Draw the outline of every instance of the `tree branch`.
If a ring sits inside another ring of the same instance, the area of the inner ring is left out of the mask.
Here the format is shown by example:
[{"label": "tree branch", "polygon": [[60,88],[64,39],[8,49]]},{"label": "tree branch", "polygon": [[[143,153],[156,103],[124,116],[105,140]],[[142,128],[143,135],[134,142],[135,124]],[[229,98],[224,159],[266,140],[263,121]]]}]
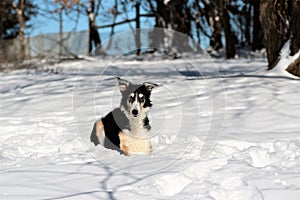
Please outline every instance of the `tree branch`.
[{"label": "tree branch", "polygon": [[95,18],[98,16],[100,7],[101,5],[101,0],[98,0],[97,3],[95,13]]},{"label": "tree branch", "polygon": [[[132,19],[126,19],[122,21],[111,24],[99,26],[96,26],[97,29],[102,28],[108,28],[114,26],[120,25],[126,23],[134,22],[136,19],[134,18]],[[154,15],[152,14],[142,14],[139,16],[144,17],[154,17]]]},{"label": "tree branch", "polygon": [[89,14],[89,8],[80,0],[78,1],[78,5],[79,5],[84,9],[87,14]]}]

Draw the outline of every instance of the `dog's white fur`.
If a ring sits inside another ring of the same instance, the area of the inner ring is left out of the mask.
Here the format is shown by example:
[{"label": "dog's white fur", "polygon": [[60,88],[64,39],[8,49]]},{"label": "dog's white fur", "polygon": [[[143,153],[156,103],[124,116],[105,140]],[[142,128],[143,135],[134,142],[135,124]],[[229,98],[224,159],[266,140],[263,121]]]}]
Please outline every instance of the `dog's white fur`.
[{"label": "dog's white fur", "polygon": [[[141,109],[142,110],[138,109],[140,114],[136,117],[134,117],[122,106],[121,105],[121,109],[129,120],[129,122],[131,125],[131,129],[130,131],[126,129],[122,131],[119,135],[120,141],[120,147],[123,152],[127,155],[135,154],[140,153],[150,154],[152,152],[152,148],[151,144],[149,131],[143,126],[144,122],[143,121],[147,115],[150,109],[149,107]],[[133,108],[131,109],[137,109],[135,108],[137,107]]]}]

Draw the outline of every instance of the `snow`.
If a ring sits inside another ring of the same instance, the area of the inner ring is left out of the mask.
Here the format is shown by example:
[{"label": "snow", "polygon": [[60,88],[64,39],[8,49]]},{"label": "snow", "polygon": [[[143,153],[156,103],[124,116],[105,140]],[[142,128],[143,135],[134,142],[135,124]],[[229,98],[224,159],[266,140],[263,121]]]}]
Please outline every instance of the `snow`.
[{"label": "snow", "polygon": [[[300,125],[299,80],[290,78],[285,72],[279,70],[274,74],[266,72],[266,59],[242,59],[234,60],[212,59],[205,57],[188,56],[184,59],[168,60],[142,60],[136,61],[125,58],[88,59],[51,65],[41,64],[40,69],[20,70],[0,73],[0,145],[0,199],[168,199],[284,199],[298,199],[300,192]],[[151,156],[144,155],[124,156],[100,146],[95,147],[88,141],[94,122],[119,105],[120,96],[115,76],[119,76],[137,83],[148,81],[160,84],[152,93],[153,107],[149,113],[152,127],[151,136],[154,151]]]},{"label": "snow", "polygon": [[290,40],[288,40],[284,45],[281,50],[280,53],[280,59],[276,65],[269,73],[269,74],[274,75],[282,75],[295,79],[299,79],[299,77],[293,75],[286,71],[286,70],[290,64],[294,62],[300,55],[300,51],[298,51],[295,55],[291,56],[290,55]]}]

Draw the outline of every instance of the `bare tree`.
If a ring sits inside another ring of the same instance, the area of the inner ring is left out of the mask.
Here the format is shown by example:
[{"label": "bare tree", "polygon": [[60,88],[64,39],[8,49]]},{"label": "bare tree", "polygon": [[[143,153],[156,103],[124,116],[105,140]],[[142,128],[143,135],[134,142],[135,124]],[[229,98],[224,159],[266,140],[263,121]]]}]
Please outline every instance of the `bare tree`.
[{"label": "bare tree", "polygon": [[266,48],[268,61],[269,65],[269,69],[271,69],[277,64],[281,48],[283,47],[284,43],[288,40],[289,36],[288,29],[288,24],[285,22],[288,22],[287,9],[287,3],[283,0],[279,0],[275,2],[271,0],[262,0],[261,5],[260,19],[264,33],[264,43]]},{"label": "bare tree", "polygon": [[2,37],[4,30],[3,23],[3,19],[4,15],[3,17],[4,10],[4,7],[2,3],[0,3],[0,40],[2,40],[3,36]]},{"label": "bare tree", "polygon": [[[54,21],[58,22],[59,36],[58,40],[53,41],[56,42],[59,48],[58,54],[60,57],[65,55],[72,56],[76,58],[78,56],[71,52],[71,50],[65,45],[65,41],[66,41],[71,37],[72,33],[76,30],[78,23],[79,17],[79,13],[75,6],[76,2],[76,0],[43,0],[43,4],[44,5],[39,8],[39,15],[40,15],[44,17],[48,20]],[[72,30],[67,33],[64,33],[64,23],[65,19],[63,18],[68,18],[69,21],[74,22],[74,26]],[[46,53],[49,54],[48,50],[47,52],[40,52],[44,54]],[[49,51],[53,52],[52,49]]]},{"label": "bare tree", "polygon": [[[300,2],[296,0],[291,0],[287,1],[283,0],[278,0],[274,2],[271,0],[262,0],[261,5],[260,19],[264,32],[264,41],[267,52],[268,64],[269,69],[274,68],[280,59],[280,52],[284,44],[290,39],[290,55],[295,55],[299,51],[300,47],[300,38],[299,34],[300,28]],[[300,76],[300,57],[293,62],[294,63],[289,63],[286,67],[287,71],[295,75]]]},{"label": "bare tree", "polygon": [[229,58],[234,58],[236,52],[235,48],[235,44],[234,39],[235,39],[231,29],[230,21],[230,17],[228,12],[226,3],[223,3],[222,8],[222,15],[224,31],[225,35],[226,49],[226,57]]},{"label": "bare tree", "polygon": [[98,16],[101,4],[101,0],[86,0],[88,1],[80,0],[55,0],[53,1],[61,3],[63,9],[67,8],[69,9],[73,7],[78,7],[78,9],[75,9],[77,12],[85,14],[88,18],[89,32],[89,39],[88,52],[90,53],[93,49],[95,46],[97,53],[103,53],[101,45],[101,42],[100,35],[97,28],[96,21],[97,16]]},{"label": "bare tree", "polygon": [[96,19],[99,13],[99,11],[101,4],[101,0],[89,0],[88,3],[86,3],[80,0],[77,0],[77,4],[83,8],[85,12],[85,13],[88,17],[89,31],[89,47],[88,49],[90,53],[93,49],[93,44],[96,49],[97,47],[97,53],[103,53],[101,45],[101,41],[99,32],[98,32],[96,23]]},{"label": "bare tree", "polygon": [[[192,36],[192,29],[191,25],[192,19],[190,8],[187,0],[179,1],[169,0],[171,1],[160,0],[150,1],[152,0],[147,0],[150,8],[155,17],[155,27],[170,29],[177,31],[183,34],[188,36]],[[190,51],[191,47],[189,46],[187,37],[182,37],[178,34],[173,34],[174,37],[169,39],[171,42],[172,48],[177,51]],[[155,46],[159,46],[159,44],[164,44],[164,37],[163,33],[160,38],[155,38]],[[175,37],[179,36],[180,39]]]},{"label": "bare tree", "polygon": [[260,50],[264,47],[263,42],[263,33],[260,21],[259,22],[260,8],[260,0],[252,0],[253,8],[253,18],[252,35],[253,40],[252,45],[252,51],[259,50]]},{"label": "bare tree", "polygon": [[[58,5],[58,8],[54,8],[54,10],[48,10],[45,12],[49,12],[51,14],[55,13],[56,15],[58,12],[58,18],[57,20],[59,24],[59,56],[62,56],[63,54],[64,45],[63,30],[63,11],[67,8],[65,7],[69,7],[73,6],[69,4],[72,2],[61,0],[54,0],[54,5]],[[55,17],[54,17],[55,19],[57,18]],[[51,3],[50,1],[49,3]]]},{"label": "bare tree", "polygon": [[[114,34],[115,33],[115,29],[114,29],[116,25],[115,25],[117,17],[117,16],[121,14],[121,13],[118,8],[119,6],[118,7],[119,3],[118,0],[115,0],[115,2],[114,6],[110,9],[109,8],[108,13],[112,15],[113,17],[113,22],[111,28],[111,30],[108,43],[107,48],[107,49],[111,48],[112,42],[112,37]],[[124,9],[126,9],[125,5],[123,9],[126,14],[128,12]]]},{"label": "bare tree", "polygon": [[[205,18],[209,27],[211,34],[210,36],[209,34],[209,40],[210,48],[216,51],[219,51],[222,47],[223,49],[222,38],[222,21],[219,5],[217,5],[215,1],[201,0],[201,2],[199,1],[197,1],[197,5],[199,10],[201,9],[202,11],[202,15],[206,17]],[[202,10],[199,5],[201,3],[203,3],[204,7]]]},{"label": "bare tree", "polygon": [[19,27],[19,36],[20,54],[20,60],[22,61],[26,58],[25,45],[25,17],[24,13],[25,9],[25,0],[18,0],[18,3],[17,3],[12,0],[11,1],[11,3],[16,12],[18,17]]},{"label": "bare tree", "polygon": [[300,46],[300,8],[300,2],[295,0],[291,0],[289,5],[290,17],[290,24],[291,42],[291,55],[295,55],[299,50]]}]

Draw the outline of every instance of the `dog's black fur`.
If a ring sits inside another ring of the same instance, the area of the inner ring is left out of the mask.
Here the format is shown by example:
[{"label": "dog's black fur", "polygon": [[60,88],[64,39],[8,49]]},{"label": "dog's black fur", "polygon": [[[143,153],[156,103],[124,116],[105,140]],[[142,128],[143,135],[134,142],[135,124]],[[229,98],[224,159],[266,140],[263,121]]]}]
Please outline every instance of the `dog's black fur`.
[{"label": "dog's black fur", "polygon": [[[118,135],[121,130],[130,128],[128,119],[125,115],[121,110],[120,108],[116,108],[111,112],[101,119],[102,123],[103,123],[104,127],[105,134],[104,147],[115,150],[120,151],[120,140]],[[95,144],[95,146],[99,144],[99,142],[98,138],[96,134],[96,122],[93,129],[90,140]]]}]

